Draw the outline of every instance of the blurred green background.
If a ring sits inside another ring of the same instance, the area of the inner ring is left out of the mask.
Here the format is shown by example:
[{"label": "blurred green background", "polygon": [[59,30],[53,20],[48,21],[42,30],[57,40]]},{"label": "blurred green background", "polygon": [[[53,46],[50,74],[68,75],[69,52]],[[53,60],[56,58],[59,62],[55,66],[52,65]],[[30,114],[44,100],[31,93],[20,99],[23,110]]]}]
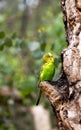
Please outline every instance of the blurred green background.
[{"label": "blurred green background", "polygon": [[[23,120],[28,120],[26,121],[31,122],[31,118],[27,118],[26,115],[26,111],[21,109],[21,108],[22,106],[31,107],[36,104],[36,102],[38,95],[39,89],[37,88],[39,72],[40,72],[40,68],[42,64],[42,57],[44,53],[48,52],[52,52],[55,58],[56,58],[55,67],[56,68],[55,73],[54,80],[57,78],[61,70],[61,66],[62,66],[61,62],[60,55],[62,51],[67,45],[66,41],[65,40],[65,32],[62,17],[60,1],[58,0],[5,0],[0,0],[0,130],[25,130],[25,125],[24,123],[21,123],[21,129],[17,124],[16,126],[13,119],[18,117],[13,117],[13,112],[15,116],[16,114],[17,109],[20,109],[18,112],[20,111],[20,115],[19,115],[22,121],[22,116],[24,113]],[[45,96],[41,99],[41,102],[45,108],[49,110],[50,106]],[[31,125],[31,127],[27,128],[26,129],[27,130],[33,130]]]}]

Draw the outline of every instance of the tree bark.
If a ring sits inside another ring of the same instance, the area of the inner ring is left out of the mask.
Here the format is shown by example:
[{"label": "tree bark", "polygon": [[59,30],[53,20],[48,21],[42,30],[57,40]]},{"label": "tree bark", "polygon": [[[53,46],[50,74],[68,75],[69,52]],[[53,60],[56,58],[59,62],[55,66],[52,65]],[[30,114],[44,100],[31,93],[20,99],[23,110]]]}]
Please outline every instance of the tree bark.
[{"label": "tree bark", "polygon": [[81,130],[81,0],[61,0],[61,4],[63,13],[63,16],[66,33],[66,41],[68,42],[68,46],[62,53],[62,61],[63,65],[62,68],[62,72],[57,81],[49,82],[42,82],[40,83],[40,87],[47,97],[51,104],[53,108],[57,122],[57,124],[58,130]]},{"label": "tree bark", "polygon": [[21,24],[20,33],[20,37],[25,37],[26,35],[27,26],[28,22],[29,13],[29,9],[27,5],[26,0],[23,0],[24,8],[24,9],[21,20]]}]

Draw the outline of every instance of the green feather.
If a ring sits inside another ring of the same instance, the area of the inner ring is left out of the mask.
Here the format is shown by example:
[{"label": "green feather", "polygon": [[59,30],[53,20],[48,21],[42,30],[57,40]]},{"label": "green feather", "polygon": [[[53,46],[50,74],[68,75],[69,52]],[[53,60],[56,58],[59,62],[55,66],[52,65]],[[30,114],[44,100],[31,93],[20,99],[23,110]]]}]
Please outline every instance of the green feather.
[{"label": "green feather", "polygon": [[[48,53],[44,55],[43,58],[43,65],[41,69],[39,78],[39,82],[44,81],[51,81],[54,75],[55,71],[54,58],[52,54],[50,53]],[[41,89],[39,95],[36,105],[38,105],[41,97],[42,92]]]}]

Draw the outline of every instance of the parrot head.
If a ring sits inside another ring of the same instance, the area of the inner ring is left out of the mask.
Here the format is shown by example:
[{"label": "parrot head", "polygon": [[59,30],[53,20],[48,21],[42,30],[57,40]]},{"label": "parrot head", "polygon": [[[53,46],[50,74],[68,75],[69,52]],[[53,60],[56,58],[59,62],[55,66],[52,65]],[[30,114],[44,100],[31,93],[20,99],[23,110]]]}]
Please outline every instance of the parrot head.
[{"label": "parrot head", "polygon": [[43,60],[44,63],[50,63],[48,62],[53,63],[54,63],[54,58],[52,54],[50,53],[46,53],[45,55],[44,53]]}]

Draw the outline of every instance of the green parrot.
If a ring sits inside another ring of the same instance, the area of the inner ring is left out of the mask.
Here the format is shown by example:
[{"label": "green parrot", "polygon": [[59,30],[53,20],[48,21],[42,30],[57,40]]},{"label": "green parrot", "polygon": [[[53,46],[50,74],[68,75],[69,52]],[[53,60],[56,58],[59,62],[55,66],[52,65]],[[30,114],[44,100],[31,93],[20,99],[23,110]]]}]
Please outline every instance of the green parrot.
[{"label": "green parrot", "polygon": [[[46,53],[43,57],[43,65],[41,69],[39,79],[39,83],[43,81],[51,81],[54,75],[55,71],[54,58],[52,54],[50,53]],[[41,88],[39,94],[36,105],[38,105],[42,94],[42,91]]]}]

